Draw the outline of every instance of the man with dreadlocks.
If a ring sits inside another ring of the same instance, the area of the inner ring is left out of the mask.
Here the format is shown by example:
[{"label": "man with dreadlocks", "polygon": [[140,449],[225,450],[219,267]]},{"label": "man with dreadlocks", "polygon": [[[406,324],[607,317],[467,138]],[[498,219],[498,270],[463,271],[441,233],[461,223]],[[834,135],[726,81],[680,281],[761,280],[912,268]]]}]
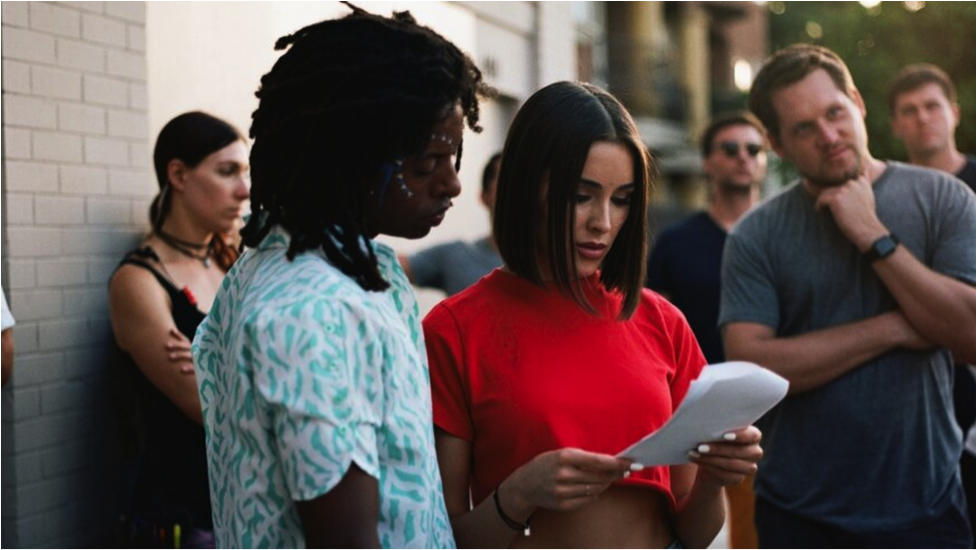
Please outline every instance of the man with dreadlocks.
[{"label": "man with dreadlocks", "polygon": [[460,190],[458,175],[464,127],[478,131],[478,97],[491,93],[471,59],[451,43],[404,12],[387,19],[353,7],[344,18],[319,22],[278,40],[276,49],[288,49],[262,79],[251,129],[252,214],[242,234],[247,250],[228,274],[208,316],[196,334],[194,348],[205,427],[216,540],[220,547],[452,547],[454,543],[444,503],[434,447],[428,368],[415,297],[392,249],[373,240],[379,234],[419,239],[440,223]]}]

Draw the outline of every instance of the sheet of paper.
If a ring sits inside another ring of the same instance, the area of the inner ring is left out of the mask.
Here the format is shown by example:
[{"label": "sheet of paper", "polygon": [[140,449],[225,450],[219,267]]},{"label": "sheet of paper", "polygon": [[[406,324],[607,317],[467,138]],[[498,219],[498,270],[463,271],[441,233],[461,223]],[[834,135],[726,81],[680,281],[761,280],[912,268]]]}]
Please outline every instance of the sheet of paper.
[{"label": "sheet of paper", "polygon": [[684,400],[670,420],[658,430],[650,434],[618,454],[647,466],[679,464],[688,462],[688,452],[703,442],[719,440],[729,431],[750,425],[787,395],[788,381],[769,370],[748,362],[726,362],[706,366],[698,378],[692,382]]}]

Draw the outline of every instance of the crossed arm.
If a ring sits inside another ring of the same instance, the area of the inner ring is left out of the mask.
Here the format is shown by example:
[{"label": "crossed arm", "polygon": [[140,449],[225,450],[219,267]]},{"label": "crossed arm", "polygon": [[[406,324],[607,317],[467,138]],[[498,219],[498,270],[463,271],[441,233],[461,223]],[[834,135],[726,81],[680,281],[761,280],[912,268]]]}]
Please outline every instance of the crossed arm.
[{"label": "crossed arm", "polygon": [[892,256],[874,263],[875,271],[895,298],[908,321],[917,332],[928,341],[950,349],[956,359],[972,364],[975,360],[975,287],[933,271],[922,264],[904,247],[900,246]]},{"label": "crossed arm", "polygon": [[[939,273],[924,265],[903,246],[899,246],[894,254],[873,263],[873,268],[896,300],[905,317],[917,332],[934,344],[948,348],[959,358],[973,362],[975,351],[975,288]],[[862,252],[867,251],[877,239],[890,233],[877,215],[873,185],[865,174],[840,186],[823,189],[816,196],[815,209],[829,210],[842,233]],[[972,255],[972,249],[960,251]]]},{"label": "crossed arm", "polygon": [[727,325],[723,332],[724,345],[728,359],[749,361],[762,365],[787,379],[790,384],[788,393],[799,393],[817,388],[839,377],[866,362],[896,347],[912,349],[925,349],[932,346],[928,340],[919,335],[900,311],[894,311],[851,323],[789,337],[777,337],[774,328],[756,323],[738,322]]},{"label": "crossed arm", "polygon": [[[757,362],[790,380],[790,393],[807,391],[824,385],[871,359],[895,348],[922,350],[938,345],[950,349],[958,359],[973,362],[975,351],[975,287],[937,272],[924,265],[903,246],[898,246],[894,254],[873,263],[873,268],[896,301],[900,309],[855,322],[791,337],[776,337],[774,328],[756,323],[739,322],[727,324],[723,334],[727,357]],[[817,196],[815,208],[830,210],[840,230],[861,251],[867,251],[876,239],[890,232],[877,217],[871,181],[862,176],[843,185],[822,190]]]},{"label": "crossed arm", "polygon": [[[110,286],[110,312],[113,330],[118,345],[131,355],[136,364],[151,383],[155,386],[187,416],[198,424],[202,424],[202,416],[195,376],[187,367],[189,363],[189,345],[176,328],[172,315],[172,306],[165,292],[149,271],[131,266],[122,266],[113,277]],[[176,351],[167,348],[174,345],[181,347]]]}]

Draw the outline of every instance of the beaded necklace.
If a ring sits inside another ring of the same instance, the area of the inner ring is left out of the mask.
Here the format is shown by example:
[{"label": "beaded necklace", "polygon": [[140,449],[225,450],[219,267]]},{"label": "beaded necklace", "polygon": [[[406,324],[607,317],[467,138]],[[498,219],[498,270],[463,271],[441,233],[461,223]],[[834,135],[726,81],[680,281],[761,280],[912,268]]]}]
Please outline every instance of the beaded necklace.
[{"label": "beaded necklace", "polygon": [[186,256],[201,262],[206,268],[210,267],[214,248],[213,239],[206,244],[194,243],[180,239],[161,229],[158,229],[153,232],[157,237],[176,251]]}]

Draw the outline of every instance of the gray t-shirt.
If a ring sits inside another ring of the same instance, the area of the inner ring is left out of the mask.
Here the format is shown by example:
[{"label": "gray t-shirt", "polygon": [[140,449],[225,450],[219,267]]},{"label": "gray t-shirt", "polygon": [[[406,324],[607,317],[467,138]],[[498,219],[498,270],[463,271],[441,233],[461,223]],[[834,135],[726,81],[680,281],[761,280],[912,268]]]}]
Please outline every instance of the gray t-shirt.
[{"label": "gray t-shirt", "polygon": [[[957,469],[963,437],[952,416],[952,363],[947,350],[915,351],[895,349],[812,391],[789,396],[758,423],[764,434],[764,455],[756,479],[756,495],[794,513],[856,531],[906,527],[914,521],[943,508],[960,488]],[[814,211],[814,198],[797,183],[749,213],[734,229],[727,242],[723,263],[720,326],[733,322],[754,322],[774,328],[780,338],[865,319],[898,308],[894,299],[868,262],[839,230],[829,210]],[[892,162],[874,186],[878,217],[914,256],[933,270],[973,285],[975,278],[975,196],[959,181],[943,173]]]},{"label": "gray t-shirt", "polygon": [[472,243],[461,241],[454,241],[434,246],[410,256],[409,261],[413,284],[422,287],[438,288],[450,296],[464,290],[502,264],[502,260],[491,244],[490,239],[486,237]]}]

